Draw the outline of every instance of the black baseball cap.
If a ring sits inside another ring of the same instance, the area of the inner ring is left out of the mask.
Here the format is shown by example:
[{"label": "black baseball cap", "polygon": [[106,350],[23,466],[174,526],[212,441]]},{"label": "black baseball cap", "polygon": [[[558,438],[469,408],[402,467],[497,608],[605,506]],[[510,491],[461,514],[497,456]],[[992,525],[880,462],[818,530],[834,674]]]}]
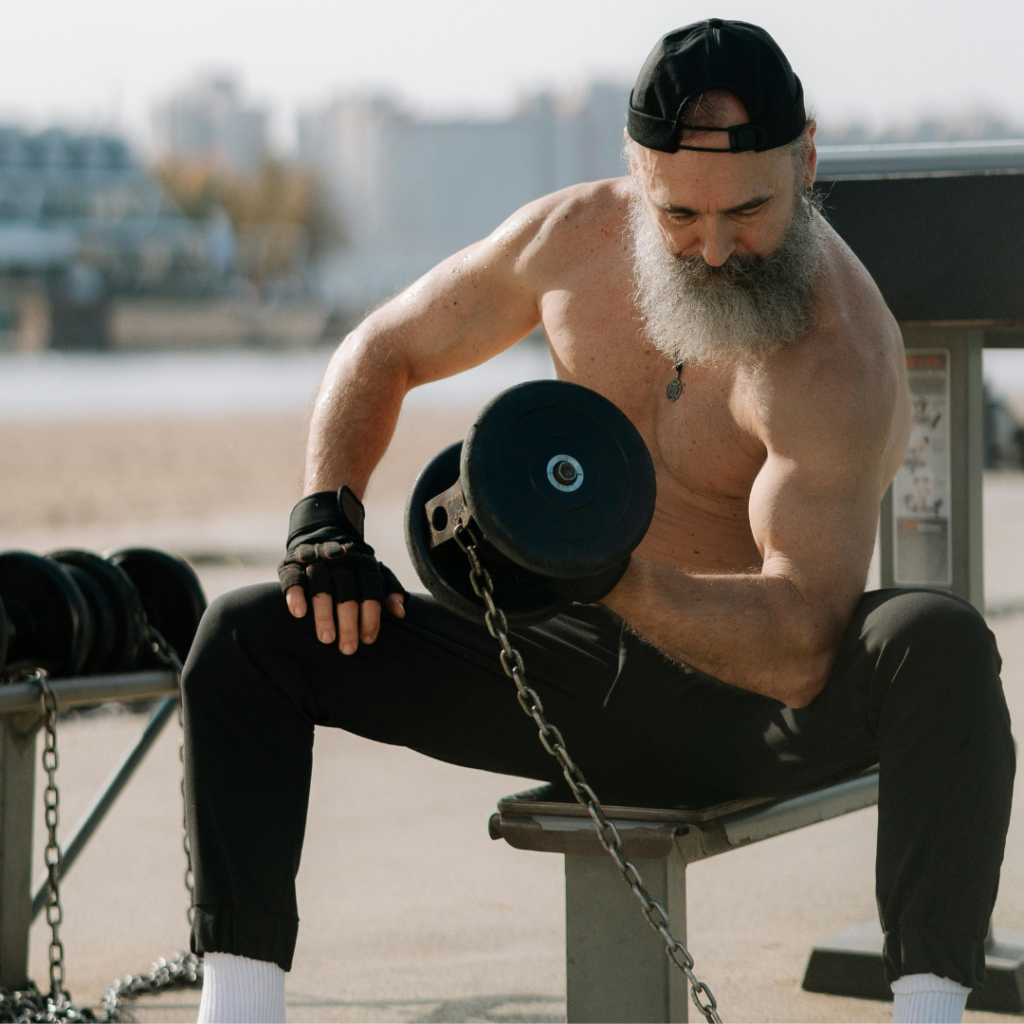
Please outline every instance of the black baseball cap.
[{"label": "black baseball cap", "polygon": [[[802,86],[781,49],[762,27],[739,21],[710,19],[675,30],[662,37],[647,59],[630,94],[626,128],[630,137],[647,148],[673,153],[681,149],[729,152],[762,151],[780,147],[798,138],[807,123]],[[750,116],[749,123],[728,128],[687,125],[680,120],[680,112],[688,101],[711,89],[728,89],[742,101]],[[728,151],[680,144],[681,133],[685,130],[728,132]]]}]

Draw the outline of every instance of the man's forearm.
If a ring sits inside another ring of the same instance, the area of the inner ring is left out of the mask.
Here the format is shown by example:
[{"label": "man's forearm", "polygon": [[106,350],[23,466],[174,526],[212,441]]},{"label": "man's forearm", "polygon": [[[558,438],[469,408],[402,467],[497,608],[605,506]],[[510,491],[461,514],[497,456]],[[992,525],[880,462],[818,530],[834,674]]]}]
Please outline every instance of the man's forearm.
[{"label": "man's forearm", "polygon": [[728,683],[783,701],[790,706],[803,706],[815,697],[826,681],[842,633],[837,616],[830,611],[809,605],[785,577],[760,574],[690,575],[635,556],[624,578],[603,602],[639,633],[671,658]]},{"label": "man's forearm", "polygon": [[318,394],[311,419],[304,476],[304,494],[333,490],[346,483],[361,499],[371,474],[390,443],[408,386],[408,371],[405,361],[394,352],[383,338],[374,337],[364,326],[347,337],[330,361]]}]

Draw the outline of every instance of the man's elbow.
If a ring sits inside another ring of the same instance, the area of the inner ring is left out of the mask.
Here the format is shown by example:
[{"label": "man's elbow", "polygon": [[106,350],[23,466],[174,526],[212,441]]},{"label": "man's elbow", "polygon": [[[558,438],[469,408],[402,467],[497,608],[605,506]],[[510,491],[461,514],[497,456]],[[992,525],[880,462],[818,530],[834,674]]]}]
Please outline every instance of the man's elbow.
[{"label": "man's elbow", "polygon": [[822,692],[830,676],[841,637],[833,626],[819,623],[804,630],[793,640],[784,683],[780,688],[780,698],[789,708],[800,708],[807,706]]}]

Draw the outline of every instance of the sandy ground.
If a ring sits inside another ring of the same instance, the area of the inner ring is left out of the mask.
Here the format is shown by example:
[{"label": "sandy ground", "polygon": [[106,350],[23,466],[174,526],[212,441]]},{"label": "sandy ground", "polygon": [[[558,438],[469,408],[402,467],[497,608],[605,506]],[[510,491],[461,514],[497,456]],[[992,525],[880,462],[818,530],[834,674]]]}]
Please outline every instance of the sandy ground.
[{"label": "sandy ground", "polygon": [[[555,855],[518,852],[487,839],[486,820],[499,796],[523,787],[523,781],[460,769],[331,730],[318,732],[310,822],[299,883],[302,923],[295,968],[287,980],[291,1021],[552,1021],[564,1019],[562,864]],[[294,418],[0,426],[0,547],[44,551],[73,543],[101,550],[136,542],[160,545],[194,557],[209,597],[244,583],[272,577],[289,508],[295,498],[304,424]],[[868,810],[695,865],[690,871],[690,944],[729,1021],[883,1021],[891,1018],[889,1005],[806,994],[798,987],[811,945],[872,916],[875,813]],[[177,726],[170,726],[65,882],[68,985],[79,1000],[92,1003],[115,975],[137,970],[185,945]],[[464,435],[472,409],[406,416],[368,496],[370,538],[409,586],[414,583],[401,536],[402,503],[415,472],[444,444]],[[66,834],[143,722],[139,714],[105,713],[63,720],[61,732],[63,819]],[[987,479],[990,601],[1024,597],[1024,478],[1007,474]],[[998,927],[1024,930],[1024,806],[1017,800],[995,920]],[[993,619],[1005,662],[1005,683],[1015,721],[1024,716],[1024,615]],[[171,994],[137,1005],[139,1020],[193,1020],[197,994]],[[40,921],[32,935],[32,976],[46,978],[46,936]],[[1014,1019],[968,1013],[968,1020]]]}]

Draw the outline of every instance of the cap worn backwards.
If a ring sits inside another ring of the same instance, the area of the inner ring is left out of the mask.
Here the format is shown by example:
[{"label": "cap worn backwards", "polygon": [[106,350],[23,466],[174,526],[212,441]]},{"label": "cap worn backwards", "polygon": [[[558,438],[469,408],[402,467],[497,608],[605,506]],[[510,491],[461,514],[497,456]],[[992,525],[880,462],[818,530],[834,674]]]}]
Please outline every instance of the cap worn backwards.
[{"label": "cap worn backwards", "polygon": [[[710,19],[669,32],[659,41],[647,59],[630,94],[627,122],[628,135],[644,147],[672,153],[681,149],[724,152],[764,151],[782,146],[798,138],[807,123],[802,86],[781,49],[764,29],[745,22]],[[743,103],[751,120],[729,129],[685,124],[680,115],[687,102],[712,89],[731,90]],[[686,129],[703,132],[728,133],[729,149],[683,145],[679,140]]]}]

